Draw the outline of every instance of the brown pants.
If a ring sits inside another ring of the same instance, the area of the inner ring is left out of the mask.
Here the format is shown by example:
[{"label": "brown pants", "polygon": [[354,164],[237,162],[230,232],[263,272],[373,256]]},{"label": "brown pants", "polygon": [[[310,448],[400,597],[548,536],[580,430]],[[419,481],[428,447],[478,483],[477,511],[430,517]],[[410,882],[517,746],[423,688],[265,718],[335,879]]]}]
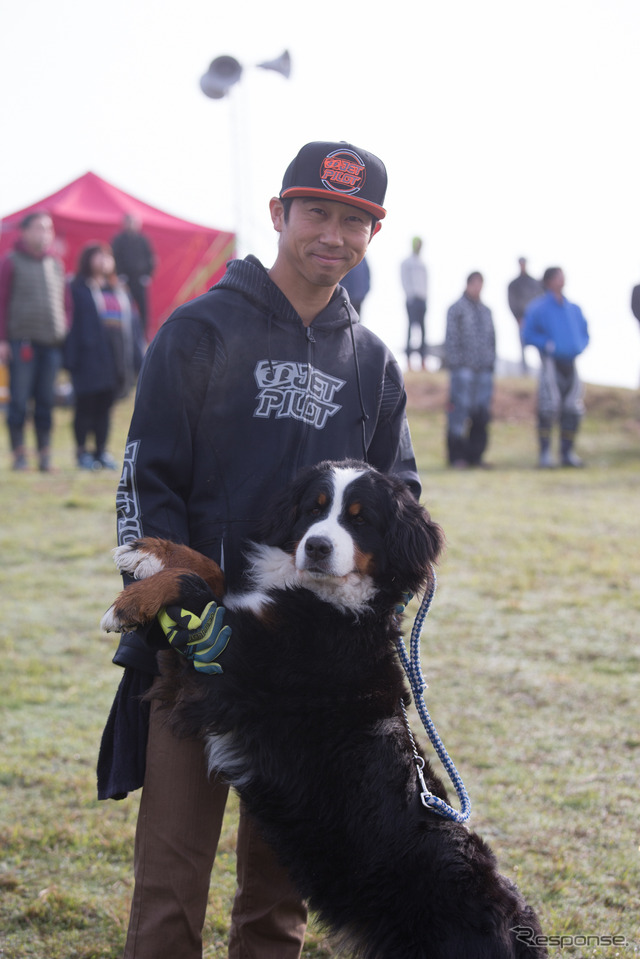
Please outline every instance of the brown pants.
[{"label": "brown pants", "polygon": [[[202,931],[207,906],[210,877],[220,835],[228,790],[224,784],[209,781],[202,742],[175,738],[165,723],[165,713],[152,701],[147,762],[136,833],[134,862],[135,884],[128,934],[123,959],[202,959]],[[229,947],[229,959],[300,959],[308,911],[242,806],[237,844],[238,887],[233,907]]]}]

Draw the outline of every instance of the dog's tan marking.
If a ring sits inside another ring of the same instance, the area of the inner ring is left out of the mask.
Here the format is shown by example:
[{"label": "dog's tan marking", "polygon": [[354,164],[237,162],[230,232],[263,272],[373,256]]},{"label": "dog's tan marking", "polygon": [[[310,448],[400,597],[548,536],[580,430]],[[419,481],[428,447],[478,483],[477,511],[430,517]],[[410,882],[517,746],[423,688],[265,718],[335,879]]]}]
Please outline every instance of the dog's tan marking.
[{"label": "dog's tan marking", "polygon": [[375,571],[375,559],[373,554],[364,552],[356,548],[354,555],[354,559],[355,567],[359,574],[366,576],[372,576]]}]

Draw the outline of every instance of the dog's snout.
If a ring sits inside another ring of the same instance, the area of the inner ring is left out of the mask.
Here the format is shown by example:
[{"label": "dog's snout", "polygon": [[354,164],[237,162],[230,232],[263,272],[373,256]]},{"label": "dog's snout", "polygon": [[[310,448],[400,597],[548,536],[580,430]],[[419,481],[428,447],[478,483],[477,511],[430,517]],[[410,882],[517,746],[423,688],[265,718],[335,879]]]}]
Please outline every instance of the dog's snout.
[{"label": "dog's snout", "polygon": [[333,550],[333,546],[331,540],[323,536],[310,536],[305,543],[305,552],[306,556],[309,560],[318,561],[326,560]]}]

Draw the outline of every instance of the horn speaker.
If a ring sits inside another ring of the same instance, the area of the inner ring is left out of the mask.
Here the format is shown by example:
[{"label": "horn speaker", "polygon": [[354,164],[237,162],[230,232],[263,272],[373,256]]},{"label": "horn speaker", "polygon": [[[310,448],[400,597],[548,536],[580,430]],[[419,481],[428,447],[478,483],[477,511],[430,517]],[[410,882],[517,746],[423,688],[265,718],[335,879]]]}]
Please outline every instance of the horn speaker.
[{"label": "horn speaker", "polygon": [[277,71],[286,78],[290,77],[291,67],[291,60],[289,52],[286,49],[278,58],[257,64],[260,68]]},{"label": "horn speaker", "polygon": [[200,78],[200,86],[203,93],[207,96],[214,99],[223,98],[231,86],[238,82],[242,73],[242,68],[239,62],[231,56],[223,55],[212,61],[207,72]]}]

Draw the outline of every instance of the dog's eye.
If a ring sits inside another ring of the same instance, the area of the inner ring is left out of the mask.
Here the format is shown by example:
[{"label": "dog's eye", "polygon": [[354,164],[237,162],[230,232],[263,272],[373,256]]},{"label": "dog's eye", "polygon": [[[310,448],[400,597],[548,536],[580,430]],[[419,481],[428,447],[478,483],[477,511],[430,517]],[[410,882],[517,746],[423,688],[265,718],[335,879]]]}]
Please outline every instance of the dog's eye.
[{"label": "dog's eye", "polygon": [[347,511],[350,520],[353,525],[361,526],[366,524],[367,521],[366,512],[361,502],[355,501],[349,506]]},{"label": "dog's eye", "polygon": [[322,515],[327,506],[327,497],[325,493],[321,493],[308,503],[305,511],[305,515],[314,518]]}]

